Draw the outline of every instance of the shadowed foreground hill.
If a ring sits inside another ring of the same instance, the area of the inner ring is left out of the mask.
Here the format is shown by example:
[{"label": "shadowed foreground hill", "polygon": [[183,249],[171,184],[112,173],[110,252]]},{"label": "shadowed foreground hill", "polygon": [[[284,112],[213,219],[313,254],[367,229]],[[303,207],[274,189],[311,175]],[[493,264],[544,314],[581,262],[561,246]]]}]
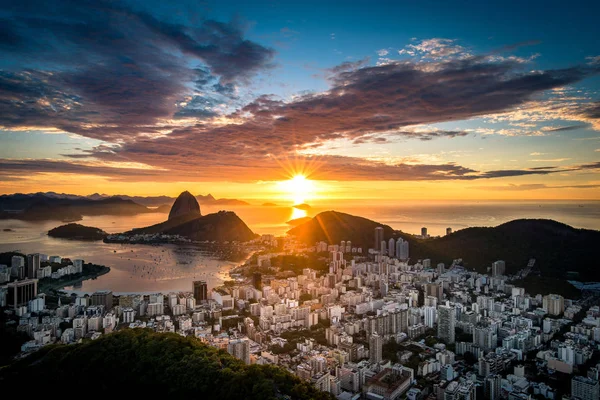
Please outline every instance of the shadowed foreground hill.
[{"label": "shadowed foreground hill", "polygon": [[69,239],[84,240],[101,240],[108,234],[102,230],[98,228],[86,226],[74,223],[69,224],[63,225],[52,229],[48,232],[48,236],[59,238]]},{"label": "shadowed foreground hill", "polygon": [[180,235],[188,238],[192,240],[203,241],[207,240],[212,241],[248,241],[254,239],[255,235],[250,229],[234,212],[228,211],[222,211],[202,216],[195,214],[186,214],[149,227],[133,229],[125,234],[151,234],[160,233],[172,235]]},{"label": "shadowed foreground hill", "polygon": [[[151,394],[153,398],[195,398],[227,400],[232,399],[334,399],[327,393],[321,392],[279,367],[254,365],[247,366],[224,351],[208,347],[195,338],[186,338],[170,333],[157,333],[141,329],[126,329],[83,344],[50,346],[39,351],[0,370],[0,384],[5,387],[28,387],[28,395],[48,394],[53,390],[57,390],[57,380],[68,376],[68,382],[63,382],[71,393],[90,393],[95,398],[115,395],[119,398],[131,395],[139,396]],[[36,376],[35,384],[31,384],[31,376]]]},{"label": "shadowed foreground hill", "polygon": [[385,238],[389,240],[394,234],[394,230],[389,226],[364,218],[348,214],[335,211],[324,211],[308,221],[289,230],[288,233],[295,236],[301,241],[308,244],[313,244],[319,241],[324,241],[332,244],[350,240],[354,246],[361,246],[365,249],[374,247],[374,231],[376,227],[380,226],[384,228],[384,232]]},{"label": "shadowed foreground hill", "polygon": [[381,225],[384,229],[385,239],[402,237],[410,243],[410,260],[429,258],[433,264],[443,261],[447,265],[454,259],[462,258],[465,267],[485,273],[490,264],[497,260],[505,260],[508,273],[513,273],[525,267],[531,258],[536,258],[536,268],[541,272],[542,276],[565,279],[569,270],[580,274],[574,280],[591,281],[600,281],[600,270],[597,266],[595,246],[600,242],[600,231],[578,229],[552,220],[536,219],[524,219],[511,221],[496,227],[476,227],[464,229],[443,237],[424,240],[400,231],[394,231],[389,226],[352,215],[331,211],[318,214],[311,220],[288,231],[309,245],[321,240],[331,243],[338,243],[342,240],[351,240],[353,244],[369,248],[373,248],[374,228]]}]

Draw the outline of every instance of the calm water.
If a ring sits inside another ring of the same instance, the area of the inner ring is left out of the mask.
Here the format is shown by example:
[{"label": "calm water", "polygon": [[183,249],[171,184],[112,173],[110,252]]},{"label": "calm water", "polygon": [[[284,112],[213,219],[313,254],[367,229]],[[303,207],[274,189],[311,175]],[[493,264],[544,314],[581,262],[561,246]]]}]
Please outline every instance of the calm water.
[{"label": "calm water", "polygon": [[[206,279],[210,286],[219,285],[227,276],[227,271],[236,264],[213,259],[190,246],[165,245],[161,246],[110,244],[99,242],[81,242],[50,238],[46,232],[62,223],[54,221],[32,223],[14,220],[2,220],[0,224],[0,229],[11,228],[14,232],[0,232],[0,252],[16,250],[26,253],[36,252],[73,258],[82,258],[88,262],[110,266],[111,272],[96,279],[85,281],[80,288],[67,288],[86,292],[108,289],[118,293],[191,290],[193,279]],[[443,235],[447,226],[457,230],[473,226],[495,226],[517,218],[544,218],[553,219],[576,227],[600,230],[600,201],[568,202],[564,201],[542,202],[400,202],[393,204],[375,201],[363,202],[340,201],[333,205],[315,203],[307,215],[313,216],[322,211],[334,209],[378,221],[409,233],[419,233],[422,226],[427,227],[430,235]],[[306,215],[304,212],[287,207],[231,206],[212,207],[202,206],[203,215],[225,209],[235,211],[255,233],[283,235],[290,228],[286,221]],[[101,216],[87,217],[79,223],[100,228],[110,233],[122,232],[135,227],[141,227],[164,221],[167,215],[155,213],[128,217]]]}]

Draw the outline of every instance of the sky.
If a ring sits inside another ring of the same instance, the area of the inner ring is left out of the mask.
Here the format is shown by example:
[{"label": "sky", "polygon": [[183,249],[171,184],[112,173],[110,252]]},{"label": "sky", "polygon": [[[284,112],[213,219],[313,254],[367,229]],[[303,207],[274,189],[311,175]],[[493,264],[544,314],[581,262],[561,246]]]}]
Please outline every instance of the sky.
[{"label": "sky", "polygon": [[175,195],[182,191],[243,199],[343,199],[436,200],[487,199],[600,199],[600,31],[598,2],[520,1],[487,2],[415,1],[69,1],[0,2],[0,193],[52,191],[77,194]]}]

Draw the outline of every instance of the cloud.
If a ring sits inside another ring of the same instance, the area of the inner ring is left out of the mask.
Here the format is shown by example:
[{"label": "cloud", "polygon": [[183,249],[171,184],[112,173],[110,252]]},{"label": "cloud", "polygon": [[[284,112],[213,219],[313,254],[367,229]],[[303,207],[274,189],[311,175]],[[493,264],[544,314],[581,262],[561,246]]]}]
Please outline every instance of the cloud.
[{"label": "cloud", "polygon": [[[105,141],[93,150],[68,155],[68,161],[44,162],[36,168],[30,161],[19,165],[6,161],[6,169],[46,172],[54,168],[85,173],[106,174],[114,179],[136,179],[134,170],[129,177],[114,168],[83,163],[88,159],[97,163],[135,163],[152,167],[139,174],[139,180],[231,180],[282,179],[282,165],[291,160],[314,165],[323,179],[362,179],[423,180],[472,179],[554,173],[558,167],[489,171],[478,171],[455,164],[390,164],[354,157],[325,156],[311,157],[310,152],[333,140],[343,140],[352,143],[380,143],[402,139],[428,140],[463,137],[470,131],[431,129],[426,125],[513,112],[547,90],[564,87],[600,72],[600,67],[585,65],[556,70],[524,71],[517,60],[473,56],[451,39],[433,39],[412,44],[411,51],[421,53],[426,60],[392,61],[376,66],[368,65],[368,59],[344,63],[328,70],[330,88],[320,93],[304,93],[285,100],[264,94],[249,100],[239,94],[240,87],[247,87],[251,77],[270,68],[274,51],[244,38],[240,22],[224,23],[200,18],[199,22],[167,21],[116,2],[84,2],[61,2],[57,8],[41,1],[38,8],[19,4],[4,13],[12,16],[0,37],[18,37],[16,46],[0,45],[0,55],[11,57],[27,68],[0,72],[0,125],[9,129],[44,127]],[[597,110],[593,104],[578,110],[581,119],[594,119]]]},{"label": "cloud", "polygon": [[389,50],[385,49],[379,49],[381,50],[377,50],[376,53],[377,53],[379,57],[384,57],[388,55],[389,54]]},{"label": "cloud", "polygon": [[506,191],[524,191],[546,189],[591,189],[600,188],[600,185],[593,184],[573,185],[557,185],[535,184],[508,184],[510,185],[494,186],[473,186],[470,188],[483,190]]},{"label": "cloud", "polygon": [[570,158],[555,158],[553,159],[535,159],[529,160],[532,162],[562,162],[572,159]]},{"label": "cloud", "polygon": [[456,44],[454,39],[436,38],[422,40],[416,44],[410,44],[398,51],[399,55],[404,55],[417,56],[428,59],[439,60],[451,57],[465,57],[470,55],[464,47]]},{"label": "cloud", "polygon": [[[0,6],[0,14],[8,18],[0,35],[0,40],[11,40],[11,45],[0,45],[0,68],[5,68],[0,73],[0,124],[8,128],[21,126],[27,120],[29,125],[50,126],[85,136],[114,140],[138,134],[155,134],[153,126],[158,120],[193,113],[180,110],[176,105],[187,95],[193,94],[192,82],[206,93],[197,72],[203,70],[205,83],[221,95],[235,83],[248,82],[254,75],[271,67],[275,51],[244,38],[242,24],[236,20],[227,23],[206,19],[176,23],[163,20],[149,13],[126,6],[124,2],[67,0],[56,4],[38,1]],[[210,112],[196,112],[194,116],[212,116]]]}]

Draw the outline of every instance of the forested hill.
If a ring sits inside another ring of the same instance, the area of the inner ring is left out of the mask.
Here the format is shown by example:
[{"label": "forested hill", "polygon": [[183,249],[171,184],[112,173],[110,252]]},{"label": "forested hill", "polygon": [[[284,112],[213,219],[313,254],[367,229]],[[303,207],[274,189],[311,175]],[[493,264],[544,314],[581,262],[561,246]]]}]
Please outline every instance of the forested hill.
[{"label": "forested hill", "polygon": [[384,228],[385,240],[402,238],[410,243],[410,262],[427,258],[432,259],[432,266],[439,262],[450,263],[455,259],[462,258],[465,267],[485,273],[492,262],[503,259],[506,263],[507,273],[513,273],[525,267],[531,258],[536,258],[536,267],[543,276],[565,279],[568,271],[579,273],[569,277],[576,280],[589,281],[600,281],[600,274],[595,247],[600,241],[600,231],[578,229],[552,220],[536,219],[524,219],[511,221],[495,227],[476,227],[463,229],[439,238],[423,239],[364,218],[333,211],[329,211],[318,214],[311,220],[287,231],[309,245],[321,240],[331,243],[338,243],[342,240],[351,240],[354,245],[370,248],[374,247],[374,230],[378,225]]},{"label": "forested hill", "polygon": [[[71,393],[91,393],[94,398],[107,397],[151,396],[155,398],[195,398],[229,400],[252,399],[334,399],[327,393],[321,392],[280,367],[261,365],[248,366],[224,351],[209,347],[193,337],[185,338],[173,333],[156,333],[146,329],[125,329],[82,344],[48,346],[35,353],[0,370],[0,384],[5,387],[27,387],[28,396],[43,396],[63,388]],[[35,377],[35,385],[31,384],[31,376]]]}]

